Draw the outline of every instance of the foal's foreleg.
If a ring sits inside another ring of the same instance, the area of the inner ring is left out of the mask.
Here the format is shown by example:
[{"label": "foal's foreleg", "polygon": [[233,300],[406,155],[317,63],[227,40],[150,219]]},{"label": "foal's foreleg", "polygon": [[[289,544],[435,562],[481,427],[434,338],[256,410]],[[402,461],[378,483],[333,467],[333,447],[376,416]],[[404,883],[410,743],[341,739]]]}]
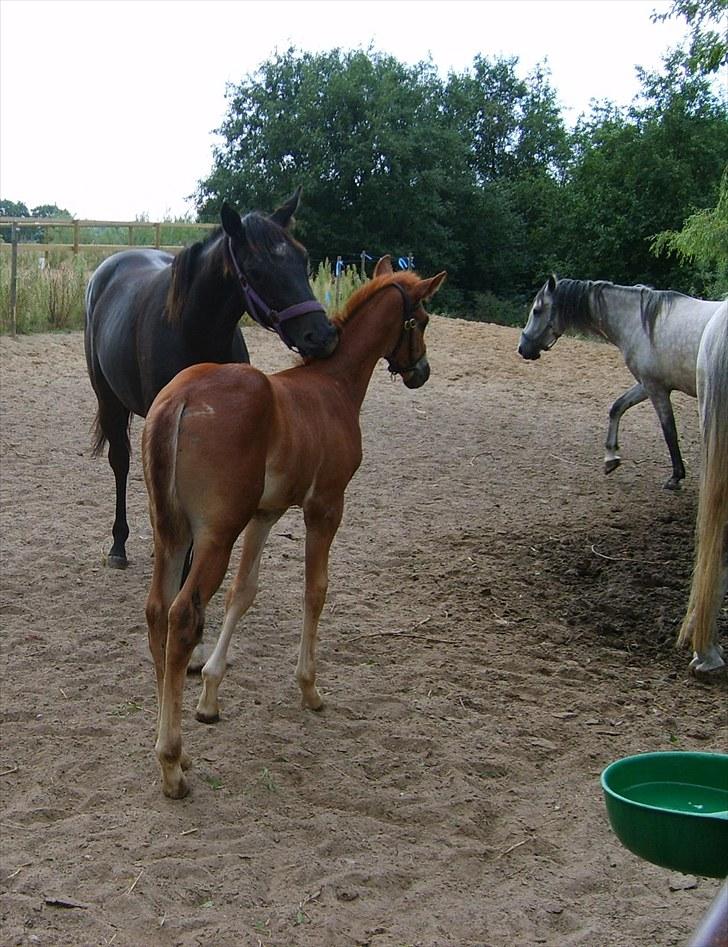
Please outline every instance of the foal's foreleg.
[{"label": "foal's foreleg", "polygon": [[318,624],[325,602],[328,584],[328,561],[331,545],[341,520],[343,501],[323,511],[304,511],[306,526],[304,617],[302,635],[296,672],[296,679],[300,687],[304,706],[319,711],[323,706],[323,700],[315,685],[316,673],[316,647]]},{"label": "foal's foreleg", "polygon": [[256,515],[248,524],[244,532],[240,563],[236,577],[227,597],[223,626],[215,648],[202,669],[203,686],[196,712],[196,718],[203,723],[215,723],[219,718],[218,690],[226,671],[229,644],[238,621],[252,605],[257,591],[262,552],[273,525],[279,519],[280,514]]},{"label": "foal's foreleg", "polygon": [[624,413],[630,408],[646,400],[648,396],[642,384],[638,382],[631,388],[612,403],[609,413],[609,423],[605,446],[606,450],[604,462],[604,474],[609,474],[619,466],[621,462],[618,440],[619,424]]}]

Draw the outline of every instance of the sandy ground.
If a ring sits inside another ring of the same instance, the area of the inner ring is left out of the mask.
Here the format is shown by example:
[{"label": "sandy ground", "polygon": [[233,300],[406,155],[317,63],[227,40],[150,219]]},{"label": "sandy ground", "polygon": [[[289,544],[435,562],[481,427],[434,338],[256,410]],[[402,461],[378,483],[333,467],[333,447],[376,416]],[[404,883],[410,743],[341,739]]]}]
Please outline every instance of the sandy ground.
[{"label": "sandy ground", "polygon": [[[178,803],[162,797],[153,750],[156,698],[143,613],[151,570],[150,531],[139,461],[140,421],[133,426],[135,453],[130,488],[130,568],[124,573],[104,568],[112,515],[112,477],[105,461],[90,458],[90,427],[95,409],[79,333],[1,339],[2,557],[1,944],[259,947],[449,947],[521,945],[650,947],[685,944],[718,889],[718,881],[682,876],[639,860],[620,845],[607,823],[598,777],[605,764],[626,754],[659,749],[726,750],[726,683],[699,683],[687,675],[688,655],[672,645],[688,592],[697,483],[698,437],[695,401],[674,398],[689,478],[680,494],[661,489],[670,467],[655,415],[647,404],[628,412],[622,427],[623,466],[607,479],[601,471],[607,407],[631,383],[616,348],[567,338],[536,364],[516,356],[517,330],[433,317],[428,335],[432,376],[425,388],[411,393],[378,368],[363,410],[365,461],[348,490],[346,515],[334,546],[329,599],[321,623],[318,679],[328,705],[322,715],[302,711],[293,675],[301,617],[303,526],[293,511],[278,523],[266,552],[259,597],[233,644],[219,725],[205,727],[192,719],[200,680],[188,679],[184,736],[193,760],[190,797]],[[291,357],[273,337],[253,328],[246,331],[254,363],[268,370],[288,365]],[[222,593],[208,609],[208,630],[220,627]]]}]

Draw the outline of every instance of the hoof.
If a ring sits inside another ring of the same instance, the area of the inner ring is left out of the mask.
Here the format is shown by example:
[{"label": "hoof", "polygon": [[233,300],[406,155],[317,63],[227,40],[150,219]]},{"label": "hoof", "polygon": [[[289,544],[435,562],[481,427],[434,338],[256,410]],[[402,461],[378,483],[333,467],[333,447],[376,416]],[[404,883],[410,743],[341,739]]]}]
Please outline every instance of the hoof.
[{"label": "hoof", "polygon": [[318,691],[314,689],[314,693],[311,695],[304,695],[302,698],[302,703],[304,708],[319,712],[323,710],[324,706],[324,702]]},{"label": "hoof", "polygon": [[167,797],[173,799],[181,799],[185,797],[189,794],[189,785],[186,778],[180,773],[179,778],[169,779],[163,777],[162,784],[163,793]]},{"label": "hoof", "polygon": [[615,470],[621,465],[621,459],[617,458],[613,458],[605,461],[604,464],[604,473],[608,475]]},{"label": "hoof", "polygon": [[125,570],[128,566],[128,559],[124,556],[115,556],[109,555],[106,560],[107,567],[120,570]]},{"label": "hoof", "polygon": [[195,715],[196,720],[204,724],[210,725],[219,722],[220,718],[220,713],[208,714],[198,710]]},{"label": "hoof", "polygon": [[681,481],[671,477],[666,481],[664,485],[664,489],[674,491],[679,491],[681,488]]}]

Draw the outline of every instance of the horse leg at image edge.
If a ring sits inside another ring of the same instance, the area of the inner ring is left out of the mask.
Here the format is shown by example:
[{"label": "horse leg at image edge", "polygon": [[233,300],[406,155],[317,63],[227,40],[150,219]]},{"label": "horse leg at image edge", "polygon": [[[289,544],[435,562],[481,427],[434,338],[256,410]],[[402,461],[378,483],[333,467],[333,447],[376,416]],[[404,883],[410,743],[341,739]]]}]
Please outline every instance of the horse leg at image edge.
[{"label": "horse leg at image edge", "polygon": [[619,424],[624,413],[630,408],[646,400],[648,396],[642,384],[639,382],[612,403],[609,413],[609,420],[608,431],[605,445],[606,451],[604,461],[604,473],[608,474],[614,471],[621,463],[621,458],[619,452],[618,438]]},{"label": "horse leg at image edge", "polygon": [[280,513],[266,516],[254,516],[244,530],[240,564],[234,581],[227,597],[222,630],[214,649],[202,668],[202,691],[196,708],[196,720],[210,724],[219,721],[218,690],[227,669],[227,654],[232,635],[239,620],[251,606],[256,596],[262,552],[273,525],[280,517]]}]

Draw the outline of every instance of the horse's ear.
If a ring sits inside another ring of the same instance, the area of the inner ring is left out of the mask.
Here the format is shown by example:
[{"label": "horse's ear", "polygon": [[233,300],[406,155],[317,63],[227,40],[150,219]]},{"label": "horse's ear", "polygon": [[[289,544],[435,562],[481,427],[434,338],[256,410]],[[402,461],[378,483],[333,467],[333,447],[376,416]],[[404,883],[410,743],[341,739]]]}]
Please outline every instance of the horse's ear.
[{"label": "horse's ear", "polygon": [[375,266],[373,276],[374,277],[393,274],[393,270],[391,262],[391,255],[386,255],[381,257]]},{"label": "horse's ear", "polygon": [[556,288],[557,280],[556,275],[552,273],[549,277],[547,281],[546,288],[549,293],[553,294]]},{"label": "horse's ear", "polygon": [[437,292],[444,281],[447,275],[446,271],[443,271],[432,278],[420,281],[415,288],[415,295],[421,303],[431,298]]},{"label": "horse's ear", "polygon": [[226,200],[222,205],[220,215],[222,226],[225,233],[230,237],[240,242],[243,238],[243,229],[240,215],[231,206]]},{"label": "horse's ear", "polygon": [[291,197],[282,206],[278,208],[270,215],[270,219],[285,229],[292,230],[295,224],[295,220],[293,216],[299,207],[302,188],[300,185]]}]

